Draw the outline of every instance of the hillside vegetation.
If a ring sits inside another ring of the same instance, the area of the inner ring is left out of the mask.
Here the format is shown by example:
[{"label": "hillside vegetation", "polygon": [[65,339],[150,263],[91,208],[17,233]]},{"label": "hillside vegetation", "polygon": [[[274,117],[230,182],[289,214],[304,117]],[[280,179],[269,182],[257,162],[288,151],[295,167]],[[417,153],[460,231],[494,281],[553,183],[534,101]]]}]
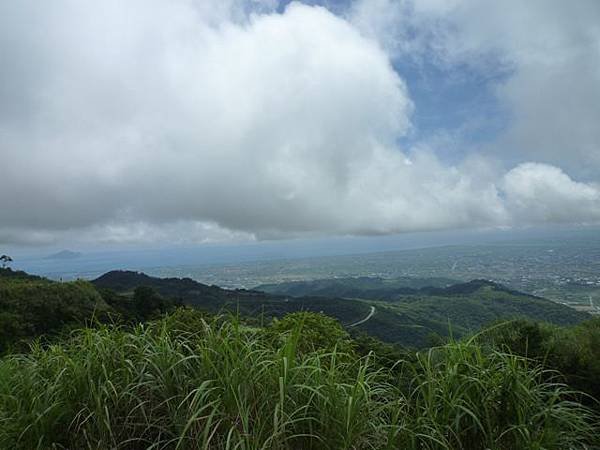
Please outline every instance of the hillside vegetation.
[{"label": "hillside vegetation", "polygon": [[131,293],[137,286],[145,286],[150,287],[166,298],[175,299],[184,304],[200,308],[208,312],[217,313],[225,311],[238,313],[244,316],[262,318],[265,322],[274,317],[280,317],[291,312],[302,311],[321,312],[337,319],[344,324],[350,324],[367,315],[370,309],[368,304],[363,302],[338,298],[325,298],[317,296],[306,296],[295,298],[282,295],[272,295],[257,291],[223,289],[216,286],[210,286],[200,283],[188,278],[158,278],[131,271],[110,271],[92,282],[96,287],[108,289],[124,294]]},{"label": "hillside vegetation", "polygon": [[516,355],[524,356],[533,360],[549,369],[559,371],[565,378],[569,385],[588,394],[596,400],[589,398],[584,398],[585,402],[596,408],[600,407],[598,400],[600,400],[600,317],[596,317],[572,327],[561,327],[554,325],[526,320],[519,320],[498,324],[477,336],[477,341],[482,344],[491,344],[494,348],[498,348]]},{"label": "hillside vegetation", "polygon": [[[359,301],[321,297],[291,298],[251,291],[229,291],[187,280],[162,280],[128,272],[113,272],[94,282],[58,283],[7,269],[0,274],[0,317],[4,318],[2,341],[4,356],[0,358],[0,448],[30,449],[269,449],[278,450],[399,449],[586,449],[597,444],[598,382],[600,375],[600,320],[591,320],[569,328],[531,321],[500,323],[466,340],[455,340],[417,353],[351,329],[352,336],[335,317],[303,310],[307,304],[316,309],[330,301],[334,313],[348,305],[377,306],[380,310],[365,326],[391,317],[387,330],[398,326],[393,309],[403,302]],[[215,315],[195,308],[181,308],[183,302],[236,314]],[[339,317],[365,312],[348,308]],[[465,288],[459,288],[453,298],[463,298]],[[492,296],[503,295],[515,295],[500,289]],[[255,301],[263,312],[257,320]],[[115,281],[118,292],[107,289]]]},{"label": "hillside vegetation", "polygon": [[427,278],[418,278],[406,277],[387,279],[376,277],[366,277],[355,277],[320,279],[312,280],[292,281],[277,283],[262,284],[256,287],[256,290],[274,294],[280,294],[292,296],[303,296],[310,295],[332,297],[341,297],[348,298],[355,297],[384,300],[401,293],[410,294],[418,293],[420,289],[443,288],[461,283],[459,281],[441,277]]},{"label": "hillside vegetation", "polygon": [[140,287],[136,288],[131,296],[121,296],[111,291],[97,290],[93,284],[83,280],[61,283],[9,269],[0,269],[0,354],[21,348],[31,339],[40,337],[49,338],[69,331],[74,328],[95,323],[133,323],[152,318],[175,307],[177,303],[159,296],[153,291]]},{"label": "hillside vegetation", "polygon": [[337,295],[354,299],[361,298],[376,306],[377,312],[370,320],[362,324],[358,328],[385,341],[398,343],[413,347],[423,347],[446,339],[451,335],[458,337],[465,336],[497,321],[523,318],[560,325],[574,325],[590,318],[590,316],[560,304],[538,297],[508,289],[496,283],[484,280],[477,280],[445,286],[408,287],[400,285],[403,281],[362,278],[349,278],[285,283],[260,287],[274,293],[286,293],[290,295]]},{"label": "hillside vegetation", "polygon": [[[247,319],[253,318],[256,324],[262,324],[296,311],[321,312],[338,320],[345,326],[363,322],[352,328],[353,334],[364,332],[385,341],[409,347],[420,348],[445,341],[451,336],[458,338],[468,335],[495,321],[519,318],[546,322],[561,325],[578,324],[590,316],[548,300],[510,290],[494,283],[480,280],[447,286],[401,288],[398,283],[367,279],[336,280],[332,294],[337,293],[340,282],[355,295],[363,295],[362,299],[313,295],[310,282],[304,282],[301,286],[306,295],[298,297],[244,290],[229,290],[202,284],[190,279],[169,278],[161,279],[134,272],[122,271],[109,272],[90,283],[83,281],[60,283],[14,271],[4,270],[0,275],[0,351],[5,352],[8,347],[30,337],[53,334],[86,321],[128,323],[134,323],[149,319],[183,304],[195,307],[214,314],[225,312],[239,314]],[[381,300],[382,284],[391,285],[388,300]],[[329,282],[321,280],[314,282],[321,289]],[[421,285],[425,280],[416,280],[415,285]],[[371,307],[375,307],[375,314],[370,315]],[[398,294],[398,290],[412,294]],[[433,281],[441,284],[442,280]]]},{"label": "hillside vegetation", "polygon": [[9,346],[17,343],[20,339],[52,333],[70,324],[79,326],[94,317],[105,318],[110,308],[91,284],[84,281],[79,281],[67,283],[58,283],[21,273],[4,270],[0,276],[0,353],[5,352]]},{"label": "hillside vegetation", "polygon": [[[192,310],[182,310],[162,320],[130,329],[107,327],[83,330],[62,343],[45,348],[34,346],[28,354],[0,359],[0,447],[22,449],[68,448],[161,449],[337,449],[553,449],[582,448],[595,442],[594,413],[574,401],[576,397],[558,378],[521,357],[466,342],[448,344],[387,367],[372,352],[362,357],[354,351],[352,341],[333,319],[310,313],[297,313],[266,329],[247,327],[235,319],[208,318]],[[323,334],[313,330],[329,330]]]}]

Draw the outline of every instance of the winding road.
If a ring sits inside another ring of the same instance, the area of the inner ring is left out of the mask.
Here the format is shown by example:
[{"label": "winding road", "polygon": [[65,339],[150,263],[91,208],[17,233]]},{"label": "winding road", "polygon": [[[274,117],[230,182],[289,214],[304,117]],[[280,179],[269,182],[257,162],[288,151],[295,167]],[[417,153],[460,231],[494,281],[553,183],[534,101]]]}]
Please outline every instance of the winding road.
[{"label": "winding road", "polygon": [[370,306],[371,309],[368,315],[364,318],[356,322],[349,325],[347,326],[349,327],[353,327],[357,326],[366,322],[375,314],[376,310],[377,309],[373,306]]}]

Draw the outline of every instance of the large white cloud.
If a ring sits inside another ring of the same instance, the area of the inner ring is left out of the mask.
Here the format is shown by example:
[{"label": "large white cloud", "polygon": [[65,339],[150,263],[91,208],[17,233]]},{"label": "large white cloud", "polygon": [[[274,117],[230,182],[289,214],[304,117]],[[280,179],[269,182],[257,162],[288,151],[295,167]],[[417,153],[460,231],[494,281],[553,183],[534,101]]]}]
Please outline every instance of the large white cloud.
[{"label": "large white cloud", "polygon": [[582,183],[573,180],[557,167],[536,163],[524,163],[511,170],[505,175],[503,188],[506,195],[507,202],[516,220],[523,220],[535,223],[558,222],[570,223],[576,220],[592,222],[600,221],[600,186]]},{"label": "large white cloud", "polygon": [[[3,2],[0,6],[0,50],[4,64],[0,76],[0,221],[0,241],[37,243],[67,238],[108,241],[194,241],[243,239],[320,234],[389,233],[415,230],[498,225],[530,221],[517,200],[524,193],[514,188],[515,171],[505,179],[483,160],[471,159],[452,167],[439,162],[434,153],[415,149],[408,157],[397,148],[396,140],[409,130],[413,105],[404,82],[393,69],[383,48],[347,21],[322,8],[293,4],[281,14],[274,13],[275,2],[165,0],[87,3],[64,0],[52,2]],[[597,198],[567,196],[555,198],[574,203],[572,222],[590,219],[584,207],[597,204]],[[515,172],[537,180],[532,171]],[[565,182],[558,188],[572,189]]]}]

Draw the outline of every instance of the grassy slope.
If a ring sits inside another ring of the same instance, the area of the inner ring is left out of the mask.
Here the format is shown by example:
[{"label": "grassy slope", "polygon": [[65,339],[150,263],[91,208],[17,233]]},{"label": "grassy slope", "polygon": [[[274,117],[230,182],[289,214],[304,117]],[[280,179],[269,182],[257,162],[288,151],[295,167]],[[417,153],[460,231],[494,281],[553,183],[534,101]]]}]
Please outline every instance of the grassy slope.
[{"label": "grassy slope", "polygon": [[335,352],[334,342],[323,343],[320,336],[302,331],[302,320],[287,332],[279,329],[275,340],[268,330],[245,327],[235,322],[217,320],[207,322],[188,311],[168,319],[129,331],[107,328],[83,331],[68,342],[45,349],[37,347],[28,355],[6,357],[0,360],[0,448],[30,449],[65,448],[170,449],[331,450],[395,449],[466,450],[543,448],[547,449],[582,448],[594,439],[591,413],[570,400],[563,386],[545,382],[546,375],[523,359],[495,351],[486,351],[474,344],[458,343],[439,348],[391,369],[379,366],[373,356],[359,357],[350,350],[346,355]]}]

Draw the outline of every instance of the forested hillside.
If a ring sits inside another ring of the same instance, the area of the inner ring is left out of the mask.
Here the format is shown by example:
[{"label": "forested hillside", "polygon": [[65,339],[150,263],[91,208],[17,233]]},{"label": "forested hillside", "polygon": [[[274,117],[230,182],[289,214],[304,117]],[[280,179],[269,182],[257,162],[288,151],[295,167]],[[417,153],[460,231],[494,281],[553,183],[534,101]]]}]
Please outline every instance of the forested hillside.
[{"label": "forested hillside", "polygon": [[58,283],[25,274],[21,272],[13,272],[4,268],[0,274],[0,353],[6,351],[8,347],[26,338],[52,333],[70,324],[80,325],[95,317],[104,318],[111,309],[101,297],[93,285],[84,281],[79,281],[67,283]]},{"label": "forested hillside", "polygon": [[176,303],[159,296],[154,292],[141,288],[136,289],[131,296],[121,296],[111,291],[98,290],[89,281],[58,282],[8,269],[0,269],[0,355],[12,347],[21,348],[26,342],[38,337],[49,338],[57,334],[67,332],[73,328],[95,323],[130,323],[149,319],[174,307]]},{"label": "forested hillside", "polygon": [[215,313],[226,311],[237,313],[247,316],[269,320],[273,317],[280,317],[290,312],[303,311],[322,312],[337,319],[344,324],[349,324],[361,319],[368,314],[370,307],[364,302],[334,298],[326,298],[315,296],[305,296],[296,298],[280,295],[272,295],[257,291],[241,290],[229,290],[214,286],[208,286],[187,278],[157,278],[148,276],[144,274],[130,271],[113,271],[105,274],[92,282],[96,287],[110,289],[123,294],[131,293],[137,286],[149,286],[164,297],[174,299],[182,303]]},{"label": "forested hillside", "polygon": [[234,313],[260,324],[296,311],[321,312],[337,319],[345,326],[350,326],[353,334],[365,332],[384,341],[409,347],[422,348],[437,342],[443,342],[451,336],[458,338],[468,335],[495,321],[519,318],[548,322],[559,325],[576,324],[590,317],[585,314],[547,300],[511,291],[491,282],[477,281],[441,287],[402,288],[411,290],[412,294],[399,294],[387,301],[380,300],[380,290],[374,290],[368,280],[363,280],[368,287],[361,290],[361,280],[352,280],[352,288],[368,299],[345,298],[310,295],[298,297],[244,290],[229,290],[202,284],[190,279],[169,278],[165,279],[151,277],[141,273],[121,271],[110,272],[90,283],[85,281],[61,283],[5,269],[0,276],[0,323],[4,324],[0,336],[0,350],[5,351],[7,346],[34,336],[55,334],[83,321],[133,323],[155,317],[180,305],[189,305],[214,314],[227,312]]},{"label": "forested hillside", "polygon": [[255,290],[276,294],[295,296],[313,295],[331,297],[335,296],[349,298],[353,297],[385,300],[400,294],[413,294],[418,292],[422,289],[443,288],[461,283],[459,281],[446,278],[420,278],[406,277],[387,279],[376,277],[347,277],[345,278],[333,278],[264,284],[257,286]]},{"label": "forested hillside", "polygon": [[432,279],[433,286],[421,286],[426,280],[420,280],[421,287],[409,287],[405,279],[389,280],[364,277],[282,283],[256,287],[272,293],[284,293],[288,295],[335,295],[349,298],[370,300],[377,312],[370,320],[360,325],[360,329],[385,341],[401,343],[408,346],[423,347],[430,343],[442,341],[452,334],[456,337],[466,336],[495,321],[524,318],[561,325],[572,325],[588,319],[589,315],[545,299],[508,289],[496,283],[484,280],[474,280],[470,282],[439,286],[441,279]]}]

